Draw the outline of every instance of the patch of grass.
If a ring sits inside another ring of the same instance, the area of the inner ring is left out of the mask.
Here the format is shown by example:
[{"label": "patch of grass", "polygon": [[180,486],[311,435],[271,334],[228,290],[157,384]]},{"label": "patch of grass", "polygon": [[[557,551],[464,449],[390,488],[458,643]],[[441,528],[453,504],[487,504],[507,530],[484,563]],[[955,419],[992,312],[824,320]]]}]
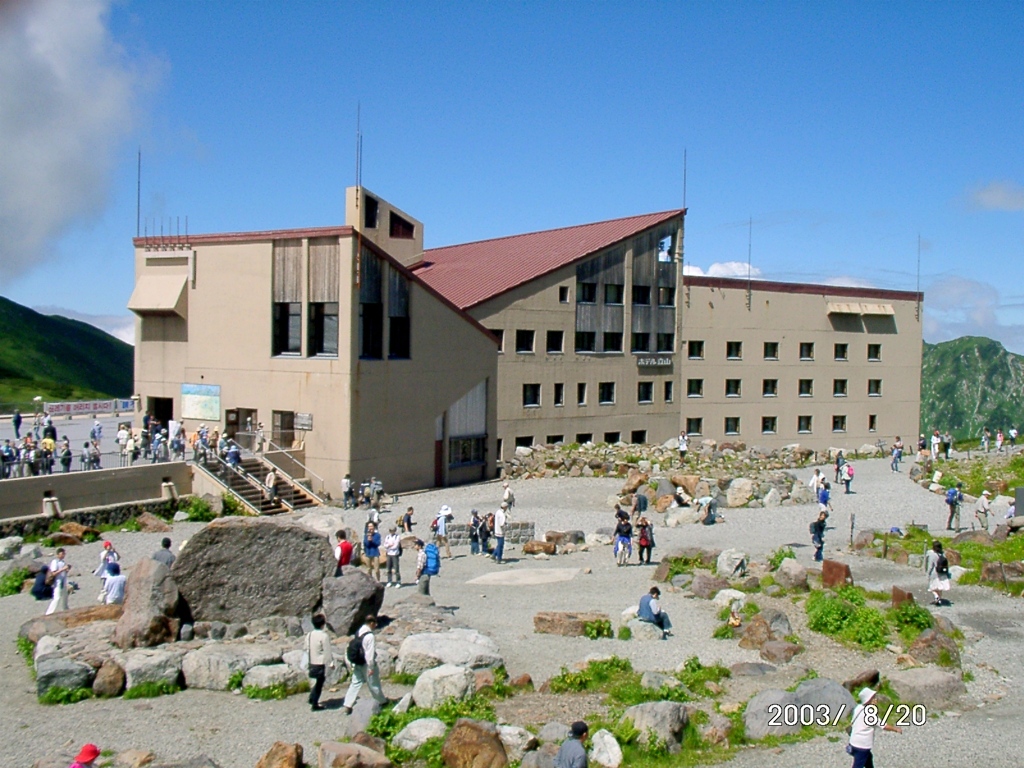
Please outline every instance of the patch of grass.
[{"label": "patch of grass", "polygon": [[0,597],[6,597],[20,593],[24,582],[30,577],[30,573],[28,569],[24,568],[19,568],[11,571],[0,578]]},{"label": "patch of grass", "polygon": [[784,637],[785,641],[793,644],[798,645],[802,644],[800,637],[794,634],[791,634]]},{"label": "patch of grass", "polygon": [[898,608],[891,609],[887,612],[889,619],[895,627],[898,635],[902,643],[907,646],[913,643],[921,632],[932,627],[934,623],[933,615],[926,609],[912,602],[902,603]]},{"label": "patch of grass", "polygon": [[700,557],[679,557],[670,559],[670,567],[667,581],[670,581],[674,577],[681,574],[692,574],[695,569],[701,568],[705,567]]},{"label": "patch of grass", "polygon": [[748,601],[740,611],[741,615],[748,619],[760,612],[759,606],[754,601]]},{"label": "patch of grass", "polygon": [[283,700],[292,694],[300,693],[309,688],[308,684],[304,681],[297,685],[289,687],[282,683],[278,683],[270,686],[262,687],[250,685],[245,687],[243,692],[248,698],[256,700]]},{"label": "patch of grass", "polygon": [[625,641],[631,640],[632,636],[632,632],[630,626],[624,625],[619,627],[617,635],[618,639]]},{"label": "patch of grass", "polygon": [[606,693],[611,701],[628,706],[650,701],[666,700],[683,702],[689,700],[683,689],[664,686],[657,689],[644,687],[641,683],[641,675],[634,671],[629,660],[616,657],[604,660],[590,662],[584,670],[571,671],[563,668],[561,673],[550,681],[551,693],[567,693],[589,691]]},{"label": "patch of grass", "polygon": [[396,672],[389,676],[389,681],[397,685],[412,686],[414,685],[419,676],[420,675],[406,672]]},{"label": "patch of grass", "polygon": [[732,676],[730,670],[717,662],[709,666],[703,665],[697,656],[691,656],[684,662],[682,670],[675,675],[690,691],[699,696],[711,696],[718,695],[709,691],[705,684],[710,682],[717,683]]},{"label": "patch of grass", "polygon": [[93,697],[93,691],[89,688],[82,688],[70,689],[57,686],[49,689],[42,695],[38,699],[40,704],[47,705],[60,705],[73,704]]},{"label": "patch of grass", "polygon": [[936,659],[936,663],[938,666],[947,668],[955,666],[955,660],[946,648],[941,648]]},{"label": "patch of grass", "polygon": [[34,658],[35,644],[26,638],[19,636],[16,641],[18,651],[28,667],[34,669]]},{"label": "patch of grass", "polygon": [[479,691],[477,694],[489,699],[503,699],[511,697],[515,694],[515,689],[509,684],[509,675],[504,666],[499,666],[493,670],[494,678],[493,684],[486,686]]},{"label": "patch of grass", "polygon": [[614,637],[611,621],[606,619],[598,619],[600,620],[589,621],[584,623],[584,633],[587,638],[593,640],[604,638],[610,638]]},{"label": "patch of grass", "polygon": [[202,497],[190,496],[180,500],[178,504],[178,510],[186,513],[190,522],[211,522],[216,516],[209,504]]},{"label": "patch of grass", "polygon": [[852,587],[844,587],[834,593],[815,591],[807,598],[806,607],[809,629],[857,645],[866,650],[875,650],[883,647],[889,642],[890,628],[885,616],[878,609],[864,605],[863,593]]},{"label": "patch of grass", "polygon": [[[392,747],[391,742],[395,735],[411,722],[421,718],[436,717],[450,727],[461,717],[495,722],[495,713],[492,703],[478,695],[465,700],[448,699],[435,709],[424,709],[413,706],[405,713],[396,713],[390,707],[372,717],[366,729],[367,733],[385,740],[387,745],[386,755],[393,763],[398,764],[419,759],[425,760],[431,768],[440,768],[441,762],[432,762],[436,750],[436,758],[440,758],[440,747],[422,747],[414,753]],[[436,741],[443,743],[443,738]]]},{"label": "patch of grass", "polygon": [[786,691],[793,692],[798,688],[800,684],[806,681],[818,678],[818,673],[813,669],[807,669],[804,674],[797,678],[791,686],[785,689]]},{"label": "patch of grass", "polygon": [[731,606],[724,606],[717,612],[717,619],[720,621],[726,621],[730,618],[731,614]]},{"label": "patch of grass", "polygon": [[735,635],[735,628],[728,623],[724,623],[715,629],[712,635],[713,639],[717,639],[724,640],[733,639]]},{"label": "patch of grass", "polygon": [[975,678],[974,674],[969,671],[964,671],[962,674],[962,681],[965,683],[973,682]]},{"label": "patch of grass", "polygon": [[165,681],[141,683],[126,690],[123,695],[123,699],[130,699],[153,698],[165,695],[173,695],[181,690],[178,685]]},{"label": "patch of grass", "polygon": [[227,686],[227,690],[237,690],[242,688],[244,679],[246,674],[246,670],[237,670],[230,675]]},{"label": "patch of grass", "polygon": [[776,585],[776,581],[774,577],[770,575],[767,575],[760,578],[760,586],[762,590],[770,586]]},{"label": "patch of grass", "polygon": [[121,530],[132,532],[141,532],[141,526],[137,518],[130,518],[121,526]]},{"label": "patch of grass", "polygon": [[785,546],[773,551],[768,558],[768,563],[771,571],[776,571],[780,567],[782,562],[786,559],[791,558],[795,559],[795,554],[791,547]]}]

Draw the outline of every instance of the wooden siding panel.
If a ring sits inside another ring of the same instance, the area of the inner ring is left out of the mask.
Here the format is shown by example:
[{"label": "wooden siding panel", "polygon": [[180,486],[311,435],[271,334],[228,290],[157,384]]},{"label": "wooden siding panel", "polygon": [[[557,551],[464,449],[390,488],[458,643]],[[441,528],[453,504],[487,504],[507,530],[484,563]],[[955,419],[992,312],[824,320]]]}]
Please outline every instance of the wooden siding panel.
[{"label": "wooden siding panel", "polygon": [[302,240],[298,239],[274,240],[273,247],[273,302],[302,302],[301,282],[302,278]]},{"label": "wooden siding panel", "polygon": [[314,302],[338,302],[340,289],[340,245],[337,238],[319,238],[309,240],[309,301]]}]

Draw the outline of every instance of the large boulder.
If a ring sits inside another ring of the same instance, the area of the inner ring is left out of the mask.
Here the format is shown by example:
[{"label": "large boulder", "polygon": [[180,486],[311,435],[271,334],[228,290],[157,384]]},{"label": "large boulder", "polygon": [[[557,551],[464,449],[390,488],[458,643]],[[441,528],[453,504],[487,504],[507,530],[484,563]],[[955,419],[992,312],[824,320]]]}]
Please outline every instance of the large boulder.
[{"label": "large boulder", "polygon": [[815,723],[826,716],[829,723],[837,722],[842,717],[851,715],[856,703],[849,690],[835,680],[824,678],[818,678],[802,682],[794,692],[795,703],[799,708],[808,705],[813,709]]},{"label": "large boulder", "polygon": [[716,594],[724,589],[730,588],[729,582],[723,578],[710,576],[699,572],[694,578],[690,585],[690,590],[698,597],[709,600]]},{"label": "large boulder", "polygon": [[417,707],[428,709],[433,708],[450,698],[461,700],[471,696],[475,690],[475,675],[469,668],[449,664],[444,664],[421,673],[417,679],[412,692],[413,700]]},{"label": "large boulder", "polygon": [[549,742],[560,743],[570,736],[571,731],[569,726],[561,722],[553,721],[546,724],[539,730],[537,735],[540,741],[547,743]]},{"label": "large boulder", "polygon": [[955,641],[946,634],[934,628],[923,631],[906,651],[919,662],[930,663],[937,663],[941,666],[961,667],[961,659],[959,649]]},{"label": "large boulder", "polygon": [[793,634],[792,627],[787,615],[783,611],[773,608],[764,608],[759,614],[768,624],[774,639],[782,639]]},{"label": "large boulder", "polygon": [[443,664],[450,664],[473,669],[492,668],[500,666],[504,663],[496,643],[490,638],[474,630],[468,629],[453,629],[446,632],[434,633],[424,633],[411,635],[404,640],[399,648],[397,671],[412,674],[416,674]]},{"label": "large boulder", "polygon": [[552,555],[556,554],[557,548],[556,544],[550,541],[530,540],[522,544],[522,554],[529,555],[541,554]]},{"label": "large boulder", "polygon": [[242,688],[254,687],[260,689],[264,689],[280,685],[289,693],[299,692],[307,681],[307,675],[296,670],[287,664],[278,664],[258,665],[250,668],[243,679]]},{"label": "large boulder", "polygon": [[700,514],[696,508],[690,506],[688,507],[675,507],[667,510],[664,520],[664,524],[668,527],[678,527],[697,523],[700,519]]},{"label": "large boulder", "polygon": [[354,743],[324,742],[319,745],[318,756],[318,768],[393,768],[392,762],[384,755],[372,749]]},{"label": "large boulder", "polygon": [[781,506],[782,500],[782,496],[779,490],[773,487],[765,495],[762,500],[762,503],[765,508],[775,508]]},{"label": "large boulder", "polygon": [[921,667],[892,672],[888,676],[891,685],[900,699],[908,703],[919,704],[932,708],[941,709],[955,705],[960,696],[966,694],[966,688],[959,674],[954,674],[932,667]]},{"label": "large boulder", "polygon": [[622,716],[621,721],[631,720],[634,727],[640,731],[639,742],[646,744],[652,734],[667,745],[670,751],[677,751],[681,745],[683,731],[687,725],[688,716],[685,704],[669,701],[657,701],[644,703],[627,708]]},{"label": "large boulder", "polygon": [[442,758],[446,768],[505,768],[508,764],[508,758],[496,726],[490,722],[460,718],[454,725],[442,748]]},{"label": "large boulder", "polygon": [[271,616],[307,616],[320,604],[323,579],[336,567],[328,539],[297,523],[269,518],[230,517],[216,520],[192,537],[173,565],[172,573],[183,598],[196,621],[244,622],[250,619]]},{"label": "large boulder", "polygon": [[382,705],[370,696],[365,696],[359,698],[353,706],[353,711],[348,715],[344,734],[350,739],[360,732],[366,731],[371,720],[382,711]]},{"label": "large boulder", "polygon": [[654,624],[650,622],[644,622],[637,618],[629,621],[626,625],[630,630],[632,640],[660,640],[664,639],[664,632]]},{"label": "large boulder", "polygon": [[160,683],[177,684],[180,678],[183,653],[153,648],[141,648],[126,652],[119,657],[118,662],[124,670],[126,687],[131,688],[147,683]]},{"label": "large boulder", "polygon": [[634,493],[649,480],[649,475],[631,467],[628,473],[626,481],[622,487],[621,494],[625,495]]},{"label": "large boulder", "polygon": [[684,492],[691,497],[695,496],[697,486],[700,481],[699,475],[685,474],[673,474],[670,479],[673,485],[683,488]]},{"label": "large boulder", "polygon": [[277,646],[254,643],[240,644],[213,643],[187,653],[182,662],[182,669],[187,687],[215,690],[227,690],[230,678],[237,672],[247,672],[254,666],[266,664],[278,664],[282,661],[281,649]]},{"label": "large boulder", "polygon": [[[758,693],[749,701],[743,715],[746,737],[753,740],[759,740],[769,735],[778,736],[800,733],[801,728],[798,718],[785,718],[778,716],[796,705],[796,694],[775,689],[768,689]],[[791,724],[786,724],[787,719]]]},{"label": "large boulder", "polygon": [[91,688],[95,672],[91,666],[65,657],[57,656],[50,656],[39,661],[35,666],[37,695],[41,696],[52,688],[76,689],[85,688]]},{"label": "large boulder", "polygon": [[131,569],[126,582],[124,610],[115,630],[113,640],[120,648],[149,647],[173,641],[177,638],[180,622],[175,616],[178,604],[179,592],[169,568],[150,557],[137,562]]},{"label": "large boulder", "polygon": [[136,518],[140,531],[144,533],[164,533],[172,531],[172,527],[163,520],[148,511],[143,513]]},{"label": "large boulder", "polygon": [[601,621],[610,621],[609,614],[593,612],[542,611],[534,615],[534,629],[536,633],[561,635],[562,636],[584,636],[586,624]]},{"label": "large boulder", "polygon": [[758,650],[768,642],[775,638],[768,623],[762,615],[757,614],[745,623],[739,643],[739,647],[751,650]]},{"label": "large boulder", "polygon": [[16,536],[0,538],[0,560],[7,560],[11,559],[19,554],[24,543],[23,538]]},{"label": "large boulder", "polygon": [[775,664],[779,664],[788,663],[796,655],[804,650],[802,646],[782,640],[770,640],[762,645],[760,651],[761,658],[768,662]]},{"label": "large boulder", "polygon": [[350,635],[356,632],[367,616],[376,615],[382,606],[385,592],[385,586],[360,569],[348,568],[340,578],[331,576],[324,579],[322,585],[323,613],[327,620],[328,625],[337,635]]},{"label": "large boulder", "polygon": [[615,737],[607,729],[601,729],[591,736],[591,748],[588,754],[589,764],[603,768],[619,768],[623,760],[622,750]]},{"label": "large boulder", "polygon": [[123,614],[124,606],[117,604],[109,605],[96,605],[73,609],[31,619],[23,624],[19,631],[19,636],[24,638],[35,644],[43,637],[49,635],[55,635],[63,630],[77,627],[99,621],[119,620]]},{"label": "large boulder", "polygon": [[732,548],[723,551],[719,554],[716,564],[717,576],[728,579],[741,577],[745,575],[748,559],[747,554],[738,549]]},{"label": "large boulder", "polygon": [[746,505],[750,500],[754,492],[754,481],[748,478],[737,478],[731,481],[725,492],[726,507],[741,507]]},{"label": "large boulder", "polygon": [[787,589],[808,590],[808,576],[806,568],[793,558],[786,558],[781,564],[776,572],[774,577],[776,582],[781,586]]},{"label": "large boulder", "polygon": [[443,738],[447,732],[447,727],[444,722],[436,718],[420,718],[409,723],[392,738],[391,745],[403,749],[409,752],[413,752],[432,738]]},{"label": "large boulder", "polygon": [[747,597],[746,593],[736,589],[729,588],[718,591],[712,601],[717,608],[733,607],[739,610],[746,604]]}]

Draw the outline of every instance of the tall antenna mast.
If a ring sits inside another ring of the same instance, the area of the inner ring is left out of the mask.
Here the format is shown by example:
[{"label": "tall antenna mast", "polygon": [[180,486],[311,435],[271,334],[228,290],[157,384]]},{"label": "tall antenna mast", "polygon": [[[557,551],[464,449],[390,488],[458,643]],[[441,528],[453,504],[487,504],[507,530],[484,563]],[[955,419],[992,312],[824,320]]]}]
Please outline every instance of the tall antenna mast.
[{"label": "tall antenna mast", "polygon": [[686,209],[687,191],[687,151],[684,147],[684,156],[683,179],[683,208]]},{"label": "tall antenna mast", "polygon": [[919,232],[917,244],[917,262],[916,285],[917,300],[916,301],[916,313],[915,311],[916,320],[920,321],[921,315],[920,273],[921,271],[921,236]]},{"label": "tall antenna mast", "polygon": [[141,145],[138,150],[137,169],[137,206],[136,237],[140,236],[141,197]]},{"label": "tall antenna mast", "polygon": [[361,177],[362,167],[361,103],[357,102],[357,116],[355,158],[356,172],[355,207],[355,220],[354,225],[357,236],[357,251],[355,259],[355,284],[358,288],[361,284],[361,270],[362,250],[361,239],[362,223],[360,215],[360,199],[362,190]]},{"label": "tall antenna mast", "polygon": [[747,306],[748,312],[752,307],[752,296],[751,273],[752,236],[752,217],[751,215],[748,225],[748,256],[747,289]]}]

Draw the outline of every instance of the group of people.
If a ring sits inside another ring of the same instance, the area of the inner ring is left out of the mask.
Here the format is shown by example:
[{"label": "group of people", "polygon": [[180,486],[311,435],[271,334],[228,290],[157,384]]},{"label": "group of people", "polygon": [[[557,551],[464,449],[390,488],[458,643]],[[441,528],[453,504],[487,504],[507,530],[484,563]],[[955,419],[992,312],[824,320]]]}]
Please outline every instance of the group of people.
[{"label": "group of people", "polygon": [[[1019,433],[1016,427],[1012,427],[1005,433],[1001,428],[997,430],[994,438],[995,444],[996,452],[1002,453],[1008,437],[1008,450],[1013,453]],[[989,428],[985,427],[982,432],[981,437],[981,445],[983,450],[987,453],[989,452],[993,441],[993,435]]]}]

